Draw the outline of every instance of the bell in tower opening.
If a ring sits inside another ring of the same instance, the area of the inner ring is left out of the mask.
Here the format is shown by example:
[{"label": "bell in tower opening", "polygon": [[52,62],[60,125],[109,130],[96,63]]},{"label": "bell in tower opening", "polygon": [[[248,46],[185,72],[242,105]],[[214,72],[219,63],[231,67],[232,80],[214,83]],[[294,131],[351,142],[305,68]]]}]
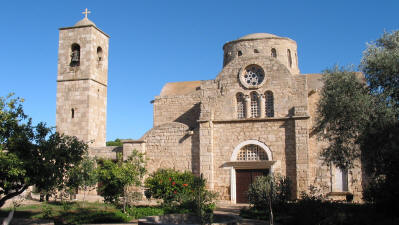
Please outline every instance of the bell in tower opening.
[{"label": "bell in tower opening", "polygon": [[76,43],[72,45],[71,61],[70,64],[71,67],[79,66],[80,64],[80,46]]}]

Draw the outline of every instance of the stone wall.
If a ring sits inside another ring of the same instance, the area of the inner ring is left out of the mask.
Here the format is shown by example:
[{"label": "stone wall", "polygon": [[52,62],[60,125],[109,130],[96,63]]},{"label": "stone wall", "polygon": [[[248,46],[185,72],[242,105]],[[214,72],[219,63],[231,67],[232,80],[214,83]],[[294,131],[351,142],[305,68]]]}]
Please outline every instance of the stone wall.
[{"label": "stone wall", "polygon": [[177,122],[185,124],[191,128],[189,129],[193,129],[197,127],[197,120],[199,119],[200,109],[200,103],[201,91],[196,92],[191,94],[186,95],[170,96],[165,97],[159,96],[156,97],[153,103],[154,111],[154,127],[165,123],[172,122]]},{"label": "stone wall", "polygon": [[159,168],[171,168],[182,171],[191,171],[198,174],[199,159],[198,144],[198,129],[191,133],[188,126],[184,124],[175,122],[166,123],[156,127],[147,132],[143,138],[145,142],[145,157],[147,161],[147,165],[148,173],[153,172]]}]

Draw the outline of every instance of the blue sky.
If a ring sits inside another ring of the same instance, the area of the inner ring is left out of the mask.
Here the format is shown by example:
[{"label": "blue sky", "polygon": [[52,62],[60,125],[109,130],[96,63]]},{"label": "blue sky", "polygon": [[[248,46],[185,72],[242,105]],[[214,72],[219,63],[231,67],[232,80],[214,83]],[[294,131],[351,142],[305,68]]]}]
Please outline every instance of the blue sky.
[{"label": "blue sky", "polygon": [[317,73],[336,64],[343,65],[353,64],[357,66],[367,43],[380,37],[383,32],[398,29],[399,13],[399,1],[393,0],[369,1],[365,0],[303,1],[231,0],[221,1],[191,1],[187,0],[171,1],[104,1],[100,0],[90,1],[77,0],[57,1],[19,1],[0,1],[0,68],[0,97],[14,91],[17,96],[25,98],[24,109],[36,122],[43,121],[55,127],[56,80],[57,72],[58,28],[72,26],[84,16],[80,13],[87,7],[92,13],[88,16],[96,25],[110,36],[107,131],[107,140],[118,138],[139,138],[152,127],[152,106],[150,102],[161,90],[164,84],[168,82],[214,79],[221,70],[223,54],[222,47],[224,43],[250,33],[266,32],[294,39],[298,45],[299,66],[302,73]]}]

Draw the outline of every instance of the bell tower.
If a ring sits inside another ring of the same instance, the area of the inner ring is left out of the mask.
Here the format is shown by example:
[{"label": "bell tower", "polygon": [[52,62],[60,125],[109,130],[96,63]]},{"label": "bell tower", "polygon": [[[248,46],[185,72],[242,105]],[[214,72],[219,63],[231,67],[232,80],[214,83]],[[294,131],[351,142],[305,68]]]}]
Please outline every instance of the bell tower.
[{"label": "bell tower", "polygon": [[105,146],[106,138],[106,118],[107,96],[108,56],[109,36],[98,28],[87,16],[91,12],[86,9],[84,18],[78,22],[72,27],[59,28],[58,68],[57,81],[56,112],[56,130],[67,135],[75,136],[87,143],[91,147],[100,147]]}]

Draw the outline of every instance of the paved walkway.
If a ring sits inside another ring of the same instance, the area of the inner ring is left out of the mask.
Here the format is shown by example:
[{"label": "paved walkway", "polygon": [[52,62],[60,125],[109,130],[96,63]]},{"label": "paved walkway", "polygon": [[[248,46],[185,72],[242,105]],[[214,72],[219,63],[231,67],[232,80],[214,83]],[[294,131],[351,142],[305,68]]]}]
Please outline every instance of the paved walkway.
[{"label": "paved walkway", "polygon": [[[244,207],[248,207],[250,205],[248,204],[232,204],[228,202],[218,202],[217,205],[217,207],[215,211],[216,214],[225,214],[234,215],[238,217],[239,217],[240,210]],[[269,224],[268,221],[256,220],[240,218],[240,220],[239,224],[242,225],[267,225]]]}]

